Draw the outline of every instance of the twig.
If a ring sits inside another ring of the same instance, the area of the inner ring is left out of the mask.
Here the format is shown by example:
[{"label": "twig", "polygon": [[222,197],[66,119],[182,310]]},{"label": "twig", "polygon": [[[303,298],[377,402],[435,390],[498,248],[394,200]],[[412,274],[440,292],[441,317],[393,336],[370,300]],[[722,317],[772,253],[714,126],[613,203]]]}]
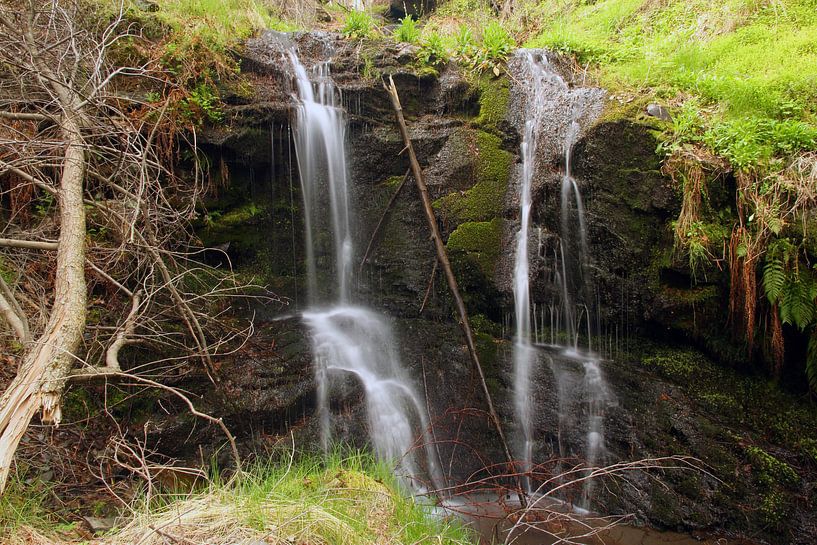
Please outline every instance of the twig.
[{"label": "twig", "polygon": [[411,170],[407,170],[402,180],[387,204],[379,220],[374,229],[361,262],[359,270],[359,275],[362,277],[363,269],[373,249],[381,229],[384,224],[387,217],[403,188],[410,176]]},{"label": "twig", "polygon": [[418,313],[418,316],[422,314],[429,298],[433,286],[439,263],[439,259],[435,259],[433,267],[430,275],[429,280],[422,303]]},{"label": "twig", "polygon": [[89,372],[76,372],[72,373],[71,378],[83,378],[88,379],[114,376],[131,379],[171,393],[181,399],[187,405],[189,410],[193,415],[215,424],[220,427],[229,442],[236,467],[237,472],[242,472],[242,467],[241,460],[235,438],[224,423],[222,418],[216,418],[205,413],[198,411],[189,398],[177,389],[146,378],[112,369],[105,367],[94,368]]}]

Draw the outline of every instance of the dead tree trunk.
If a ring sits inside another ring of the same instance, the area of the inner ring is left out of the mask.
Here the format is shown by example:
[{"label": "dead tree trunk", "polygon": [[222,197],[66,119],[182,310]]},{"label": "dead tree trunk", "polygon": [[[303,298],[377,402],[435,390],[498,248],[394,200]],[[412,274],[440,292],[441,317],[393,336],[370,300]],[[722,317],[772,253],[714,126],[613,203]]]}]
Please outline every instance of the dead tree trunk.
[{"label": "dead tree trunk", "polygon": [[[488,409],[490,419],[498,434],[504,453],[509,464],[513,468],[514,462],[501,423],[495,410],[478,355],[466,308],[459,291],[457,281],[450,264],[445,246],[438,227],[431,200],[422,174],[422,170],[417,159],[402,111],[397,89],[391,76],[388,87],[384,85],[389,93],[401,134],[408,152],[412,173],[421,196],[426,217],[439,262],[442,267],[460,317],[459,323],[464,334],[470,358],[478,375]],[[520,492],[520,501],[525,504],[524,498]]]},{"label": "dead tree trunk", "polygon": [[86,162],[78,115],[68,110],[62,121],[62,134],[66,143],[58,196],[60,211],[60,231],[53,305],[47,325],[42,335],[31,344],[17,375],[0,399],[0,493],[4,489],[16,449],[32,418],[41,409],[43,422],[59,424],[61,418],[60,399],[67,379],[76,360],[76,353],[81,341],[86,319],[85,246],[86,225],[83,192]]}]

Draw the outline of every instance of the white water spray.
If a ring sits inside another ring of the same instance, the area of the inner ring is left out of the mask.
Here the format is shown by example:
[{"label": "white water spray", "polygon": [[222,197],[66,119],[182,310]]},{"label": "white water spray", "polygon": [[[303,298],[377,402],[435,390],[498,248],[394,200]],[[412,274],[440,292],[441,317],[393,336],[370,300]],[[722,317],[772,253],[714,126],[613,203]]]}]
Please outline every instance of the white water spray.
[{"label": "white water spray", "polygon": [[[294,52],[290,52],[290,60],[295,71],[299,103],[295,123],[295,144],[304,203],[308,287],[311,309],[303,315],[311,333],[318,393],[318,414],[323,448],[328,449],[331,443],[330,385],[334,375],[351,374],[359,380],[365,390],[369,434],[373,448],[380,459],[397,463],[398,473],[417,489],[421,478],[417,452],[425,451],[426,470],[435,488],[441,488],[441,472],[433,446],[428,436],[429,422],[421,401],[401,364],[388,320],[368,309],[351,305],[353,245],[350,232],[349,180],[345,145],[346,121],[339,94],[331,78],[329,62],[317,65],[311,77]],[[336,292],[329,302],[319,300],[318,268],[334,271]],[[325,263],[316,251],[321,234],[328,230],[332,233],[331,263]],[[416,449],[418,443],[424,445],[424,449]]]},{"label": "white water spray", "polygon": [[[514,341],[514,387],[516,416],[519,423],[517,453],[527,471],[532,465],[534,439],[531,382],[534,364],[538,362],[538,352],[531,334],[530,273],[530,251],[529,246],[532,204],[532,187],[536,174],[536,163],[540,142],[553,134],[542,134],[547,126],[562,133],[561,148],[564,159],[564,170],[561,183],[560,245],[554,261],[557,267],[555,277],[561,288],[560,314],[556,305],[550,304],[551,345],[555,343],[554,330],[561,326],[569,341],[563,353],[571,360],[579,359],[583,364],[584,378],[581,392],[567,392],[558,387],[560,424],[571,421],[565,413],[570,405],[563,396],[583,395],[585,407],[586,433],[584,456],[589,466],[595,465],[604,453],[604,410],[610,397],[597,358],[591,351],[592,342],[591,311],[587,301],[592,290],[586,270],[589,255],[584,205],[571,169],[572,152],[581,128],[579,121],[584,114],[589,97],[581,90],[575,91],[550,67],[546,56],[540,52],[522,51],[522,80],[529,82],[525,95],[526,120],[521,148],[522,168],[520,187],[520,228],[517,233],[513,287],[515,303],[516,334]],[[579,352],[579,333],[583,320],[586,324],[587,352]],[[549,358],[558,385],[565,384],[564,370]],[[588,505],[593,483],[588,481],[583,492],[583,505]],[[558,432],[560,453],[565,456],[561,428]],[[566,109],[569,115],[559,127],[558,121]],[[539,242],[536,255],[542,254]],[[584,301],[580,306],[577,302],[580,296]],[[538,333],[541,328],[533,328]]]}]

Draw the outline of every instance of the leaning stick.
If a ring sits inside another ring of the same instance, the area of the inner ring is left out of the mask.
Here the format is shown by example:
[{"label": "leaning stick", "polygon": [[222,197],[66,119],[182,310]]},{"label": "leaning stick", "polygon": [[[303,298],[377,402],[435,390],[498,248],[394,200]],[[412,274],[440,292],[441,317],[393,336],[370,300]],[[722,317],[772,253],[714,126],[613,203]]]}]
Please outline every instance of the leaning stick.
[{"label": "leaning stick", "polygon": [[[487,405],[490,418],[497,432],[507,460],[512,468],[514,463],[502,426],[494,407],[477,352],[473,334],[464,302],[459,291],[457,282],[449,261],[446,249],[441,236],[433,209],[427,186],[424,181],[421,168],[417,159],[403,114],[397,89],[390,75],[388,86],[384,81],[384,86],[390,97],[402,137],[408,152],[412,173],[420,194],[439,262],[443,269],[452,295],[455,301],[460,318],[459,322],[464,334],[470,358],[478,374]],[[524,507],[525,501],[520,484],[519,499]]]}]

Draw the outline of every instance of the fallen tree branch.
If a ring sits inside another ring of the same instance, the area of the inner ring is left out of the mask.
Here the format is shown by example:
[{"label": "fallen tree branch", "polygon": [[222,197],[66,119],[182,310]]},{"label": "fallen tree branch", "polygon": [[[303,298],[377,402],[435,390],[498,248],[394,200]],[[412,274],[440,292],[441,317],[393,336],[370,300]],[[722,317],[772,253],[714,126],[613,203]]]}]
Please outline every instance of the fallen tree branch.
[{"label": "fallen tree branch", "polygon": [[[429,193],[422,174],[422,169],[417,159],[402,111],[397,89],[393,79],[389,76],[389,85],[383,84],[390,97],[395,113],[400,132],[408,150],[411,169],[422,200],[427,222],[431,232],[438,260],[443,269],[460,318],[459,323],[464,334],[470,358],[478,375],[488,409],[490,419],[497,432],[508,463],[513,468],[514,462],[501,423],[494,407],[477,351],[473,334],[469,321],[466,307],[459,291],[457,281],[452,269],[439,229]],[[522,505],[526,505],[520,479],[516,477],[519,484],[519,498]]]},{"label": "fallen tree branch", "polygon": [[19,341],[23,344],[30,342],[31,338],[27,317],[22,308],[17,301],[12,291],[3,278],[0,275],[0,315],[3,316],[14,331]]},{"label": "fallen tree branch", "polygon": [[58,242],[51,242],[35,241],[15,239],[0,238],[0,247],[9,247],[27,249],[41,250],[54,251],[58,250],[59,246]]},{"label": "fallen tree branch", "polygon": [[42,121],[50,119],[49,117],[42,114],[34,113],[11,112],[5,111],[0,111],[0,118],[15,120]]}]

